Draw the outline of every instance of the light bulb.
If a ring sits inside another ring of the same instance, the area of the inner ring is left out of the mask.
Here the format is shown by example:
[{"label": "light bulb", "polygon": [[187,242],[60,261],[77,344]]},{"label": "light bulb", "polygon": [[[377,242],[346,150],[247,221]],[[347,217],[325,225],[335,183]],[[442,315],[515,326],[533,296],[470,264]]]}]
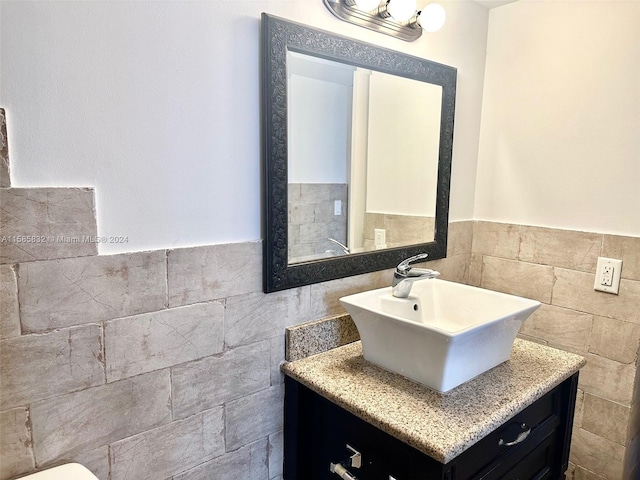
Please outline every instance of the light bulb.
[{"label": "light bulb", "polygon": [[380,0],[355,0],[354,3],[356,7],[360,10],[365,11],[370,11],[378,7],[380,3]]},{"label": "light bulb", "polygon": [[431,3],[424,7],[420,13],[417,20],[425,32],[436,32],[444,25],[446,18],[446,13],[443,7],[436,3]]},{"label": "light bulb", "polygon": [[389,0],[387,7],[387,11],[392,18],[397,21],[402,22],[406,21],[410,19],[415,15],[417,7],[416,0]]}]

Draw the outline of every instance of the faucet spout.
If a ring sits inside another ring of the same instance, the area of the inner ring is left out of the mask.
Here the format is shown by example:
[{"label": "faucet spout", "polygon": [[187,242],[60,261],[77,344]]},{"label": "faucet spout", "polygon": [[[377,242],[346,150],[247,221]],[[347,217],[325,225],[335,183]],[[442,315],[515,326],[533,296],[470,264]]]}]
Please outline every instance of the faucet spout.
[{"label": "faucet spout", "polygon": [[427,253],[414,256],[404,260],[396,268],[394,274],[392,286],[392,296],[399,298],[407,298],[410,293],[412,286],[415,281],[426,279],[433,279],[438,277],[440,273],[434,270],[423,268],[412,267],[411,264],[426,259],[428,255]]},{"label": "faucet spout", "polygon": [[350,248],[345,245],[337,240],[333,238],[328,238],[329,241],[339,246],[344,254],[349,254],[350,252]]}]

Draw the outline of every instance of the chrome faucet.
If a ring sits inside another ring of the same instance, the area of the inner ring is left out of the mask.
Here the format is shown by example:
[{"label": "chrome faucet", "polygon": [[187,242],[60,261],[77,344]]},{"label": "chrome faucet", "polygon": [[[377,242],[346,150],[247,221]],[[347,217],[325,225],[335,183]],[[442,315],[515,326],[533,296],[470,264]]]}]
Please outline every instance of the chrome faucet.
[{"label": "chrome faucet", "polygon": [[344,254],[349,254],[350,252],[349,248],[348,247],[337,240],[332,238],[328,238],[329,241],[339,246]]},{"label": "chrome faucet", "polygon": [[392,286],[392,296],[400,298],[407,298],[415,281],[426,279],[434,279],[441,274],[434,270],[423,268],[416,268],[411,266],[411,264],[426,259],[429,254],[423,253],[406,259],[399,264],[396,268],[394,274]]}]

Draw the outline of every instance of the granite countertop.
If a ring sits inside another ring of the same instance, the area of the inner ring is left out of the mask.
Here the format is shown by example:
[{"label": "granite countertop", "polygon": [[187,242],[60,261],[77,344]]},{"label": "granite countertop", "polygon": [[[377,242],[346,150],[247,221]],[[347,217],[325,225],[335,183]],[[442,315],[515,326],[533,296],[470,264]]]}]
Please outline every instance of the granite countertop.
[{"label": "granite countertop", "polygon": [[584,357],[516,338],[510,360],[445,393],[439,393],[396,374],[384,370],[364,360],[361,345],[359,341],[299,360],[283,364],[281,368],[284,373],[355,415],[444,464],[450,461],[519,412],[533,403],[580,369],[586,362]]}]

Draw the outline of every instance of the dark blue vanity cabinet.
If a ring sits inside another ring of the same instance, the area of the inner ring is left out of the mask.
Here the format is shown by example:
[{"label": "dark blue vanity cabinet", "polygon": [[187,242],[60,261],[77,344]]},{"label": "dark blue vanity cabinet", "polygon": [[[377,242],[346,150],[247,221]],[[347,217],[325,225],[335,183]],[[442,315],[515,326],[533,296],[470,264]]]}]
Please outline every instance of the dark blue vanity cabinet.
[{"label": "dark blue vanity cabinet", "polygon": [[[446,464],[437,461],[341,408],[290,377],[285,378],[284,480],[336,480],[341,477],[330,471],[330,464],[341,462],[351,475],[359,480],[484,480],[497,479],[520,480],[564,479],[567,467],[577,388],[578,372]],[[351,461],[354,451],[360,453],[359,462]],[[361,463],[360,468],[354,468],[351,463]]]}]

